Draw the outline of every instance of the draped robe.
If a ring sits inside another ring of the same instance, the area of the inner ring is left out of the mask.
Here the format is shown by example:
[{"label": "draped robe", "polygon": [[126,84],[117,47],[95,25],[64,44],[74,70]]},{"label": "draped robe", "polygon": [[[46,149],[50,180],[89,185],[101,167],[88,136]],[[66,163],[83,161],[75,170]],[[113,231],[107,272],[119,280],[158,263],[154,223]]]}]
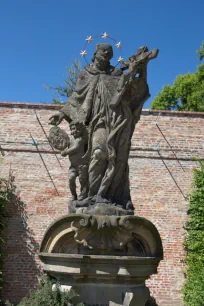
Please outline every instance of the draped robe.
[{"label": "draped robe", "polygon": [[[72,95],[66,105],[60,110],[65,116],[68,122],[76,121],[85,123],[88,129],[88,139],[86,156],[89,161],[89,182],[90,196],[99,195],[103,198],[110,200],[111,202],[124,207],[131,202],[129,186],[129,173],[128,160],[131,143],[131,139],[135,125],[139,119],[143,104],[149,96],[148,86],[146,80],[146,71],[144,71],[144,75],[134,79],[125,92],[117,106],[111,106],[110,104],[117,91],[118,83],[123,72],[119,69],[110,66],[106,71],[97,70],[93,65],[87,65],[83,71],[81,71],[78,77],[76,87]],[[98,149],[104,153],[103,158],[96,160],[93,153]]]}]

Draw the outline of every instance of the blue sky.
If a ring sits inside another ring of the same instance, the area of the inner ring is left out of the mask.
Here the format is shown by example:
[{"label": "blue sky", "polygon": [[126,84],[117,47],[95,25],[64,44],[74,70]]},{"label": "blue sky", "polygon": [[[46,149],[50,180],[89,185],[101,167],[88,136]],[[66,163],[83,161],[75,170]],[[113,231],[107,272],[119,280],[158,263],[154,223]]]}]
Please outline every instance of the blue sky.
[{"label": "blue sky", "polygon": [[[101,1],[93,0],[34,0],[0,0],[0,101],[32,102],[39,103],[43,102],[50,103],[53,97],[52,92],[45,89],[42,84],[54,85],[62,84],[66,74],[65,67],[70,65],[74,58],[80,58],[80,52],[88,35],[99,35],[105,31],[115,39],[122,42],[124,59],[134,54],[138,47],[145,45],[151,48],[160,48],[159,58],[149,63],[148,80],[151,94],[151,98],[145,103],[145,108],[149,108],[150,103],[165,84],[171,84],[177,75],[189,72],[194,72],[199,63],[196,52],[204,38],[204,0],[148,0],[144,1],[132,0],[105,0]],[[93,41],[87,49],[89,56],[94,50],[95,46]],[[120,55],[118,50],[114,48],[116,57]],[[101,42],[98,38],[95,43]]]}]

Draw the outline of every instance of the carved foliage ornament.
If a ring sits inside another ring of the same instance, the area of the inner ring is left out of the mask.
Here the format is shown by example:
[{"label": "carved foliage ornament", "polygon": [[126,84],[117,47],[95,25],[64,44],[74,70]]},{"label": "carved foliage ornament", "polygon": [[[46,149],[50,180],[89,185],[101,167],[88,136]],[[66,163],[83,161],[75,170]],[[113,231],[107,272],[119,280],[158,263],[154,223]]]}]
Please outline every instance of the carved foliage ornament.
[{"label": "carved foliage ornament", "polygon": [[106,250],[109,249],[113,249],[117,250],[124,248],[127,243],[133,240],[133,234],[135,227],[135,218],[130,216],[123,217],[92,215],[85,215],[80,219],[75,220],[77,221],[72,221],[71,226],[72,229],[75,233],[74,238],[76,242],[90,249],[102,249]]},{"label": "carved foliage ornament", "polygon": [[49,140],[52,146],[56,149],[61,151],[70,146],[70,141],[69,137],[65,131],[59,127],[57,126],[55,126],[51,128],[49,134]]}]

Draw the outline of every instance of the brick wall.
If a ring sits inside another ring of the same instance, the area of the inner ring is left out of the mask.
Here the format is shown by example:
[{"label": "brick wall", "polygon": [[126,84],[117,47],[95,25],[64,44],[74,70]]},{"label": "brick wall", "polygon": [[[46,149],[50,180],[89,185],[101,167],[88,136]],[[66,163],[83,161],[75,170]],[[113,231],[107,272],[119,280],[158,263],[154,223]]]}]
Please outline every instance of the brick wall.
[{"label": "brick wall", "polygon": [[[159,306],[183,306],[181,291],[184,279],[184,264],[185,254],[183,250],[183,241],[185,232],[183,227],[187,217],[187,202],[185,198],[190,191],[192,179],[192,171],[194,167],[198,167],[198,163],[192,160],[194,156],[204,159],[204,113],[191,113],[162,111],[158,118],[158,111],[144,111],[136,128],[132,140],[132,146],[129,160],[131,189],[133,202],[135,206],[137,215],[146,217],[155,224],[162,238],[164,250],[164,259],[159,266],[159,273],[148,280],[148,285]],[[70,194],[67,185],[67,179],[68,159],[57,154],[60,164],[50,148],[35,115],[35,110],[48,134],[50,127],[47,123],[49,117],[61,107],[57,105],[43,105],[19,103],[12,103],[0,102],[0,108],[1,128],[0,143],[5,152],[4,161],[0,166],[1,177],[7,177],[10,169],[14,172],[18,195],[18,200],[8,206],[8,226],[4,233],[6,241],[5,247],[5,254],[4,277],[7,282],[3,291],[3,300],[8,299],[12,302],[18,302],[36,285],[40,269],[37,252],[44,233],[50,223],[67,212],[67,205]],[[32,143],[30,132],[38,144],[39,149],[59,194],[58,195],[52,182],[35,147]],[[60,125],[68,130],[67,122]],[[156,150],[158,143],[160,151]],[[154,125],[157,119],[158,126]]]}]

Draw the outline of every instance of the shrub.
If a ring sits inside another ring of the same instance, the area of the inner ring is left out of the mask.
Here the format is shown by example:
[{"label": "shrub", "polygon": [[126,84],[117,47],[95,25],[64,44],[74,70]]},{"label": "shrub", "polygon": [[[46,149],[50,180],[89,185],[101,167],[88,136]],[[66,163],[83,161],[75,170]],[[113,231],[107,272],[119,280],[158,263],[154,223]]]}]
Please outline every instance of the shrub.
[{"label": "shrub", "polygon": [[[58,285],[54,291],[52,289],[53,282],[47,277],[44,277],[41,281],[38,289],[34,290],[31,292],[29,297],[22,300],[18,306],[52,306],[83,306],[83,304],[82,303],[78,303],[78,294],[71,290],[67,292],[61,292]],[[7,300],[6,305],[9,306],[14,306],[9,302]]]},{"label": "shrub", "polygon": [[189,220],[186,225],[187,234],[185,241],[185,248],[187,253],[186,260],[187,268],[186,273],[186,277],[187,277],[184,289],[184,300],[186,306],[204,306],[204,162],[200,161],[201,168],[194,170],[193,189],[190,198],[190,203],[188,212],[189,216]]},{"label": "shrub", "polygon": [[15,191],[14,181],[14,177],[10,171],[8,179],[4,179],[0,178],[0,290],[2,289],[3,281],[2,267],[3,261],[3,247],[4,241],[2,237],[2,232],[5,227],[6,223],[6,209],[7,203],[11,200],[12,196],[12,195]]}]

